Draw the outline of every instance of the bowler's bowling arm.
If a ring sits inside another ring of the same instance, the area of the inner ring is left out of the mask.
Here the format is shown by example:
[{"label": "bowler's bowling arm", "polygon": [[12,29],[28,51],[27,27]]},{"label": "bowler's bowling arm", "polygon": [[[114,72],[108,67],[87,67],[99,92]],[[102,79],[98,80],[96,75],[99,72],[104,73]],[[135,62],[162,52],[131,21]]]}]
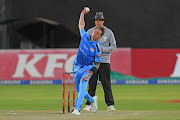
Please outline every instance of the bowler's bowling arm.
[{"label": "bowler's bowling arm", "polygon": [[84,11],[83,9],[80,15],[78,27],[79,27],[79,31],[82,31],[80,30],[85,28],[85,24],[84,15],[90,12],[91,11],[86,11],[84,7]]},{"label": "bowler's bowling arm", "polygon": [[80,15],[79,22],[79,26],[78,24],[79,30],[80,32],[82,28],[83,30],[85,26],[84,16],[84,12],[82,11]]},{"label": "bowler's bowling arm", "polygon": [[96,72],[97,72],[98,68],[99,70],[100,63],[96,62],[95,63],[95,67],[92,68],[89,72],[84,78],[83,80],[86,81],[90,78],[88,77],[92,75]]}]

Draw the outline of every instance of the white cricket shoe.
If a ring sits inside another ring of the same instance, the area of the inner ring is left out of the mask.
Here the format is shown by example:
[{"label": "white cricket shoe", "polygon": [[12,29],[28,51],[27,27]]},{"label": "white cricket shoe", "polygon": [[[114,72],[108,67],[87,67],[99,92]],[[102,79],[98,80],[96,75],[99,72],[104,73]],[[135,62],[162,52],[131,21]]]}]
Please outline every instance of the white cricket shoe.
[{"label": "white cricket shoe", "polygon": [[72,112],[72,114],[76,115],[80,115],[81,114],[76,107],[75,107]]},{"label": "white cricket shoe", "polygon": [[106,111],[115,111],[116,110],[114,106],[115,105],[110,105],[109,107],[108,105],[108,110]]},{"label": "white cricket shoe", "polygon": [[92,110],[92,106],[90,105],[86,105],[86,107],[82,109],[85,111],[91,111]]},{"label": "white cricket shoe", "polygon": [[98,108],[98,104],[97,106],[98,102],[98,98],[99,97],[95,96],[93,98],[94,100],[92,104],[91,102],[92,110],[93,112],[97,112]]}]

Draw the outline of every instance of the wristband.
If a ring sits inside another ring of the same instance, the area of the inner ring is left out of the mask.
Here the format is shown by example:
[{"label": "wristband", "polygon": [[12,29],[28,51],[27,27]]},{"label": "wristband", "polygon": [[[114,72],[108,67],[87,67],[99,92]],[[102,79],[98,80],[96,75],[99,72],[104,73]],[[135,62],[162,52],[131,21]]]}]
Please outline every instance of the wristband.
[{"label": "wristband", "polygon": [[92,73],[94,74],[97,70],[96,66],[95,68],[94,66],[90,71],[94,72]]}]

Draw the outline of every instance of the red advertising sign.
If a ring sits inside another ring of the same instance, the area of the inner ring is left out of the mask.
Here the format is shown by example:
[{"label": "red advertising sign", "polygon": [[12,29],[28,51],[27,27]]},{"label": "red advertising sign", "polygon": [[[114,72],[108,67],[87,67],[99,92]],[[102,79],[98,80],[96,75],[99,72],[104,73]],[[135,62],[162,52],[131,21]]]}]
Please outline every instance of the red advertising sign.
[{"label": "red advertising sign", "polygon": [[131,49],[129,48],[119,48],[112,52],[111,57],[111,62],[110,60],[111,66],[111,70],[125,75],[131,75]]},{"label": "red advertising sign", "polygon": [[62,78],[62,73],[66,71],[67,72],[73,71],[72,70],[73,63],[75,56],[76,58],[77,49],[68,49],[54,50],[48,49],[50,50],[6,50],[0,51],[0,67],[1,65],[0,74],[0,80],[17,80],[15,79],[22,80],[29,80],[58,79]]},{"label": "red advertising sign", "polygon": [[180,77],[180,49],[132,49],[132,75],[136,77],[144,78],[161,77]]},{"label": "red advertising sign", "polygon": [[[0,53],[0,80],[50,80],[61,79],[62,77],[62,73],[65,72],[72,72],[74,59],[75,59],[78,49],[45,49],[43,50],[1,50]],[[112,53],[111,58],[111,67],[112,71],[114,71],[129,75],[131,70],[130,69],[130,49],[126,48],[124,49],[118,49]]]}]

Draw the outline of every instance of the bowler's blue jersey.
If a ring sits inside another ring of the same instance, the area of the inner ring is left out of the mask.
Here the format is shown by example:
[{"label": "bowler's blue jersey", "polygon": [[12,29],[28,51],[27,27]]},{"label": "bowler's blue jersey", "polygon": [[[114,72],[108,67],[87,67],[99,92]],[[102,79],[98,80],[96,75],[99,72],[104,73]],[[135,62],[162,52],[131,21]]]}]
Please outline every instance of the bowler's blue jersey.
[{"label": "bowler's blue jersey", "polygon": [[101,61],[101,57],[102,53],[100,45],[98,41],[90,41],[90,37],[91,38],[88,34],[84,29],[81,29],[80,33],[81,37],[81,41],[80,43],[78,52],[76,57],[74,61],[74,64],[79,65],[83,65],[81,66],[88,65],[93,65],[95,60],[97,62],[100,63]]}]

